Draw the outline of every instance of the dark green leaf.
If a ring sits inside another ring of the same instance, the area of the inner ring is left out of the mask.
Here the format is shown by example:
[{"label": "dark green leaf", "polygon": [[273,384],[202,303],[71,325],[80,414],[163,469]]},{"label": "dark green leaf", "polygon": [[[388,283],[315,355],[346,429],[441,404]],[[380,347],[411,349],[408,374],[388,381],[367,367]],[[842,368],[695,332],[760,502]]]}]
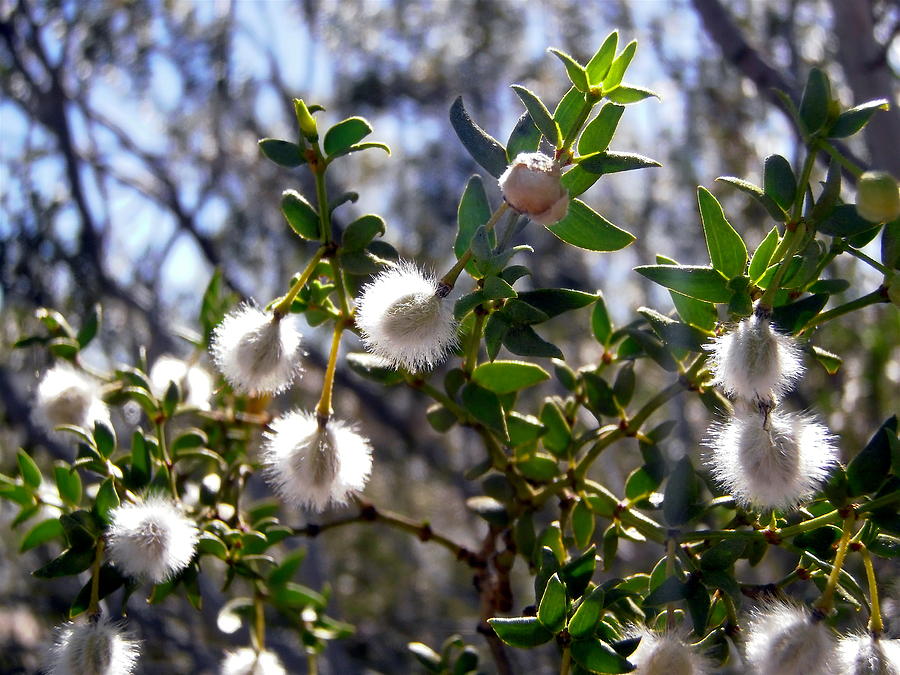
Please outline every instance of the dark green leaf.
[{"label": "dark green leaf", "polygon": [[490,300],[515,298],[517,294],[511,285],[498,276],[487,276],[484,280],[483,293],[485,298]]},{"label": "dark green leaf", "polygon": [[383,359],[374,355],[364,352],[349,353],[346,358],[347,364],[354,372],[368,379],[387,385],[395,384],[403,381],[403,374],[395,370]]},{"label": "dark green leaf", "polygon": [[820,130],[827,120],[831,96],[830,85],[826,74],[818,68],[813,68],[810,72],[801,99],[799,110],[799,115],[808,133],[812,134]]},{"label": "dark green leaf", "polygon": [[198,540],[197,550],[200,555],[211,555],[222,560],[226,559],[228,555],[228,550],[224,542],[216,535],[210,532],[202,532]]},{"label": "dark green leaf", "polygon": [[703,570],[724,570],[730,568],[743,554],[746,548],[747,541],[743,539],[725,539],[715,544],[701,555],[700,565]]},{"label": "dark green leaf", "polygon": [[549,481],[558,476],[560,472],[558,462],[555,458],[543,453],[537,453],[526,459],[517,462],[517,467],[522,475],[534,482],[544,483]]},{"label": "dark green leaf", "polygon": [[625,105],[639,102],[651,97],[659,98],[658,94],[646,88],[623,83],[614,90],[606,94],[606,98],[611,102]]},{"label": "dark green leaf", "polygon": [[663,286],[679,292],[687,296],[714,303],[725,303],[731,299],[732,291],[728,288],[727,281],[719,272],[709,267],[692,266],[652,265],[635,267],[636,272]]},{"label": "dark green leaf", "polygon": [[390,147],[386,144],[382,142],[366,142],[353,145],[345,149],[335,153],[330,156],[330,160],[339,156],[362,151],[369,149],[379,149],[385,151],[389,156],[391,153]]},{"label": "dark green leaf", "polygon": [[614,135],[625,106],[608,103],[601,108],[600,112],[585,128],[578,142],[578,151],[581,155],[585,155],[605,151]]},{"label": "dark green leaf", "polygon": [[366,136],[372,132],[372,127],[368,121],[360,117],[351,117],[340,122],[329,129],[324,138],[323,147],[327,155],[333,155],[346,152],[352,146],[358,143]]},{"label": "dark green leaf", "polygon": [[310,240],[317,240],[321,238],[319,215],[304,197],[294,190],[287,190],[282,193],[281,206],[282,212],[292,230],[302,238]]},{"label": "dark green leaf", "polygon": [[769,197],[785,211],[789,211],[793,204],[797,191],[797,182],[789,162],[782,156],[774,154],[765,159],[764,178],[765,194]]},{"label": "dark green leaf", "polygon": [[876,111],[889,109],[889,102],[885,99],[878,99],[860,104],[840,114],[840,115],[831,126],[826,135],[830,138],[841,138],[851,136],[855,134],[865,126]]},{"label": "dark green leaf", "polygon": [[577,640],[573,642],[570,648],[573,660],[579,665],[592,673],[626,673],[634,670],[634,665],[618,654],[609,644],[597,639]]},{"label": "dark green leaf", "polygon": [[560,577],[565,584],[570,595],[574,597],[581,596],[587,587],[596,569],[596,546],[592,544],[586,551],[567,563],[561,568]]},{"label": "dark green leaf", "polygon": [[505,417],[499,399],[496,394],[474,383],[470,382],[463,387],[461,395],[462,404],[473,417],[489,428],[500,433],[505,439],[507,435]]},{"label": "dark green leaf", "polygon": [[80,503],[82,493],[82,482],[78,472],[65,463],[54,465],[54,475],[59,495],[65,504],[76,506]]},{"label": "dark green leaf", "polygon": [[572,87],[563,97],[560,101],[554,113],[554,119],[558,125],[563,137],[566,137],[576,131],[575,125],[578,124],[584,111],[585,106],[590,105],[586,100],[585,94]]},{"label": "dark green leaf", "polygon": [[694,470],[689,457],[685,455],[676,464],[668,479],[664,494],[663,511],[666,521],[670,526],[677,527],[690,521],[702,511],[700,481]]},{"label": "dark green leaf", "polygon": [[598,292],[597,299],[592,313],[591,324],[594,337],[601,345],[607,346],[612,332],[612,323],[607,310],[602,294]]},{"label": "dark green leaf", "polygon": [[145,487],[150,481],[152,477],[152,465],[150,455],[150,449],[143,435],[140,431],[135,431],[132,437],[131,464],[130,477],[133,488],[138,489]]},{"label": "dark green leaf", "polygon": [[596,251],[609,251],[618,250],[627,246],[633,242],[635,238],[632,234],[615,226],[578,199],[574,199],[570,204],[567,215],[555,224],[547,226],[547,229],[560,239],[570,244],[584,249]]},{"label": "dark green leaf", "polygon": [[625,486],[625,497],[633,502],[645,498],[652,493],[658,488],[660,482],[644,467],[637,467],[627,478]]},{"label": "dark green leaf", "polygon": [[451,428],[457,421],[456,415],[451,411],[441,404],[435,403],[426,410],[426,418],[430,425],[437,431],[444,432]]},{"label": "dark green leaf", "polygon": [[100,420],[96,420],[94,426],[93,438],[98,450],[104,458],[108,458],[112,455],[116,448],[116,437],[113,428],[107,423]]},{"label": "dark green leaf", "polygon": [[587,92],[589,87],[585,68],[580,65],[569,55],[557,49],[551,48],[547,50],[558,57],[563,63],[566,69],[569,79],[576,88],[583,92]]},{"label": "dark green leaf", "polygon": [[759,187],[745,180],[736,177],[728,176],[717,177],[717,180],[730,184],[755,198],[767,211],[772,218],[780,222],[786,222],[788,218],[788,214],[770,197]]},{"label": "dark green leaf", "polygon": [[93,512],[104,522],[109,522],[109,516],[111,511],[119,506],[120,502],[112,478],[107,478],[103,482],[98,490],[93,508]]},{"label": "dark green leaf", "polygon": [[562,175],[561,182],[562,186],[566,189],[572,198],[579,196],[583,193],[599,180],[602,174],[592,173],[576,164]]},{"label": "dark green leaf", "polygon": [[98,331],[102,314],[102,310],[100,304],[95,304],[90,313],[83,323],[76,337],[79,347],[83,348],[89,344],[94,338]]},{"label": "dark green leaf", "polygon": [[552,634],[542,626],[536,617],[518,617],[514,618],[494,618],[487,620],[499,638],[505,643],[511,646],[521,648],[531,648],[546,643],[552,638]]},{"label": "dark green leaf", "polygon": [[541,408],[540,421],[546,430],[542,438],[542,442],[545,448],[556,456],[561,456],[568,448],[571,441],[571,429],[558,405],[552,400],[548,400]]},{"label": "dark green leaf", "polygon": [[588,545],[592,538],[595,527],[595,518],[585,501],[579,500],[573,508],[571,518],[572,528],[576,546],[582,548]]},{"label": "dark green leaf", "polygon": [[296,167],[306,163],[306,160],[300,148],[297,144],[278,139],[264,138],[258,142],[259,147],[264,156],[279,165],[285,167]]},{"label": "dark green leaf", "polygon": [[687,593],[688,585],[676,576],[670,576],[661,584],[653,590],[644,600],[644,604],[650,606],[657,606],[685,599]]},{"label": "dark green leaf", "polygon": [[550,318],[566,312],[590,305],[597,300],[597,295],[575,290],[558,288],[548,288],[519,293],[518,299],[542,311]]},{"label": "dark green leaf", "polygon": [[824,308],[828,301],[829,296],[824,294],[818,294],[809,296],[795,302],[775,308],[773,312],[773,322],[780,331],[791,334],[803,327]]},{"label": "dark green leaf", "polygon": [[24,537],[19,550],[21,552],[27,551],[55,538],[63,536],[63,528],[58,518],[50,518],[42,521],[33,527]]},{"label": "dark green leaf", "polygon": [[200,429],[191,429],[179,435],[172,443],[172,451],[176,456],[185,450],[201,447],[208,445],[209,440],[205,432]]},{"label": "dark green leaf", "polygon": [[555,358],[565,358],[558,347],[542,339],[529,325],[513,325],[503,334],[502,341],[503,345],[511,352],[516,355],[525,356]]},{"label": "dark green leaf", "polygon": [[464,106],[462,97],[458,97],[451,106],[450,113],[450,121],[461,142],[476,162],[497,179],[506,170],[507,164],[506,151],[501,144],[478,126],[470,117]]},{"label": "dark green leaf", "polygon": [[361,250],[371,242],[376,236],[383,235],[385,231],[385,224],[383,219],[379,216],[371,214],[367,214],[360,217],[351,222],[346,228],[342,237],[341,244],[344,251],[357,251]]},{"label": "dark green leaf", "polygon": [[25,485],[31,488],[35,489],[39,487],[42,481],[42,475],[40,470],[32,458],[21,449],[17,454],[17,459],[20,472]]},{"label": "dark green leaf", "polygon": [[561,141],[560,128],[543,103],[535,94],[526,88],[519,85],[512,85],[512,88],[525,106],[535,125],[552,146],[558,147]]},{"label": "dark green leaf", "polygon": [[706,628],[709,614],[710,604],[710,600],[709,593],[697,574],[692,574],[688,579],[685,591],[685,598],[688,609],[691,615],[694,631],[698,635],[702,635],[706,633]]},{"label": "dark green leaf", "polygon": [[[97,587],[98,593],[98,598],[102,600],[117,590],[125,584],[126,580],[118,570],[111,563],[105,563],[100,569]],[[69,617],[73,618],[83,613],[89,608],[93,589],[93,582],[91,578],[81,589],[72,604],[69,611]]]},{"label": "dark green leaf", "polygon": [[896,414],[883,423],[866,445],[849,463],[847,467],[847,474],[850,490],[850,496],[856,496],[876,491],[889,475],[891,468],[891,447],[889,435],[897,436],[898,419]]},{"label": "dark green leaf", "polygon": [[828,170],[823,189],[818,198],[814,206],[810,215],[810,220],[817,222],[821,220],[829,214],[838,203],[840,197],[842,178],[842,168],[840,164],[836,159],[832,158]]},{"label": "dark green leaf", "polygon": [[459,228],[454,247],[454,251],[457,258],[462,257],[469,248],[473,237],[476,231],[487,223],[491,215],[491,209],[481,176],[473,175],[469,180],[460,201],[457,214]]},{"label": "dark green leaf", "polygon": [[761,278],[767,269],[772,256],[779,242],[779,235],[777,227],[773,227],[757,248],[750,261],[748,272],[751,281],[755,283]]},{"label": "dark green leaf", "polygon": [[593,413],[614,417],[619,415],[619,410],[615,402],[612,389],[606,381],[595,372],[585,371],[582,376],[585,384],[585,391],[588,401],[589,408]]},{"label": "dark green leaf", "polygon": [[578,166],[592,173],[601,174],[607,174],[625,171],[662,166],[656,160],[634,153],[623,153],[607,151],[593,154],[578,159]]},{"label": "dark green leaf", "polygon": [[603,80],[603,88],[604,94],[612,91],[620,85],[623,79],[625,73],[635,54],[637,45],[637,41],[631,41],[613,61],[609,70],[606,76]]},{"label": "dark green leaf", "polygon": [[567,601],[566,596],[566,588],[557,574],[553,574],[549,579],[538,607],[537,616],[540,623],[552,633],[558,633],[565,625]]},{"label": "dark green leaf", "polygon": [[633,362],[628,362],[622,366],[617,374],[613,387],[613,395],[620,407],[625,408],[630,401],[635,389],[635,383],[634,366]]},{"label": "dark green leaf", "polygon": [[439,673],[442,671],[442,663],[440,655],[428,646],[420,642],[409,642],[407,647],[420,663],[430,671],[428,672]]},{"label": "dark green leaf", "polygon": [[521,446],[535,440],[543,434],[546,430],[540,420],[532,415],[525,415],[514,411],[509,413],[507,421],[512,446]]},{"label": "dark green leaf", "polygon": [[592,635],[597,625],[602,611],[604,598],[604,590],[602,586],[598,586],[591,591],[583,600],[574,614],[569,623],[568,630],[571,636],[575,639],[586,638]]},{"label": "dark green leaf", "polygon": [[900,269],[900,219],[885,224],[882,237],[881,248],[881,259],[884,265],[889,269]]},{"label": "dark green leaf", "polygon": [[511,164],[520,153],[533,153],[538,149],[541,137],[541,132],[534,124],[529,113],[526,111],[521,115],[509,137],[506,149],[508,162]]},{"label": "dark green leaf", "polygon": [[77,355],[79,350],[79,346],[77,342],[74,338],[62,337],[52,339],[48,343],[48,348],[51,354],[60,358],[68,360],[73,360]]},{"label": "dark green leaf", "polygon": [[549,378],[549,374],[542,368],[534,364],[520,361],[495,361],[491,363],[485,363],[478,366],[472,374],[472,381],[486,389],[497,394],[504,394],[520,390],[537,384]]},{"label": "dark green leaf", "polygon": [[729,279],[743,274],[747,259],[747,249],[742,239],[727,220],[721,206],[714,196],[703,187],[698,187],[698,200],[704,234],[713,268]]},{"label": "dark green leaf", "polygon": [[275,587],[281,587],[291,580],[305,558],[306,553],[306,549],[298,549],[291,553],[274,569],[269,573],[268,582],[270,588]]},{"label": "dark green leaf", "polygon": [[95,551],[91,549],[77,550],[67,549],[59,556],[32,573],[36,577],[45,579],[54,578],[77,574],[84,571],[90,567],[95,557]]},{"label": "dark green leaf", "polygon": [[855,204],[844,204],[836,206],[829,216],[818,223],[817,230],[834,237],[852,237],[874,229],[872,223],[858,215]]},{"label": "dark green leaf", "polygon": [[590,60],[586,66],[586,71],[590,85],[596,85],[602,83],[607,76],[616,53],[618,39],[618,35],[617,31],[613,31],[604,41],[598,50]]}]

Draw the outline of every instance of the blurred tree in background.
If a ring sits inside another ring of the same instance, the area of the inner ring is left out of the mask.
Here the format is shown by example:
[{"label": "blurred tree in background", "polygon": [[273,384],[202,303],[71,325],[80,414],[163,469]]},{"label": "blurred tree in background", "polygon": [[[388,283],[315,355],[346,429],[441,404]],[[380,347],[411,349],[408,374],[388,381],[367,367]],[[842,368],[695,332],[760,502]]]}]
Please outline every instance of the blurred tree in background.
[{"label": "blurred tree in background", "polygon": [[[635,246],[598,264],[545,232],[536,233],[534,273],[542,284],[615,293],[620,311],[648,302],[666,307],[667,297],[629,272],[664,249],[684,264],[705,261],[704,241],[698,235],[694,188],[722,174],[759,178],[765,154],[777,152],[796,160],[799,140],[771,88],[796,95],[810,66],[824,67],[845,104],[883,97],[896,102],[900,11],[891,0],[580,2],[334,0],[286,2],[0,1],[0,179],[3,216],[0,220],[0,472],[14,464],[17,446],[58,458],[70,453],[33,422],[30,412],[35,373],[47,367],[42,353],[9,349],[33,325],[36,306],[83,316],[100,301],[107,320],[91,355],[101,367],[166,353],[187,354],[202,291],[216,267],[237,297],[269,297],[289,279],[301,258],[274,204],[287,186],[309,191],[305,172],[288,185],[283,171],[259,158],[258,138],[285,136],[293,121],[289,101],[297,96],[323,103],[336,118],[359,112],[369,118],[395,155],[361,154],[346,177],[363,188],[348,213],[385,213],[401,253],[442,267],[451,260],[458,194],[475,167],[450,130],[446,110],[459,94],[486,129],[496,135],[513,126],[520,106],[506,83],[514,80],[553,98],[558,65],[544,55],[544,45],[558,46],[584,62],[613,26],[646,46],[632,67],[637,79],[663,96],[640,106],[620,130],[619,143],[660,160],[664,167],[601,184],[593,196],[611,220],[641,234]],[[334,614],[358,626],[353,638],[330,645],[322,672],[360,672],[364,661],[384,672],[405,672],[412,666],[404,645],[413,639],[435,644],[454,631],[473,641],[474,626],[465,619],[476,599],[458,593],[470,574],[445,553],[375,527],[358,526],[312,541],[303,572],[313,585],[334,579]],[[381,462],[367,495],[400,511],[419,513],[473,545],[479,525],[463,506],[475,489],[460,477],[469,462],[463,430],[439,437],[425,424],[411,392],[392,390],[392,397],[348,373],[339,373],[346,408],[362,415]],[[853,331],[834,325],[825,341],[845,362],[835,379],[817,370],[805,392],[817,392],[815,404],[853,455],[886,412],[900,408],[900,321],[896,312],[860,312]],[[0,600],[0,672],[28,672],[37,667],[35,653],[74,590],[59,581],[60,597],[35,593],[22,579],[50,555],[41,549],[16,557],[16,540],[3,528]],[[171,649],[144,657],[143,672],[212,672],[229,637],[216,630],[217,588],[209,587],[202,622],[186,607],[174,602],[153,613],[131,608],[142,633]],[[851,151],[864,164],[900,175],[900,110],[879,114]],[[744,232],[751,247],[765,236],[764,210],[725,186],[715,192],[737,220],[760,223],[758,233]],[[554,339],[575,362],[597,359],[597,347],[575,323],[556,326]],[[840,274],[871,291],[881,282],[869,269],[853,266]],[[310,369],[324,366],[324,334],[308,334]],[[678,431],[680,447],[696,447],[703,424],[682,424]],[[392,587],[395,578],[410,578],[420,585],[413,596]],[[680,418],[694,422],[706,413],[681,400]],[[602,468],[625,475],[629,469],[612,458]],[[317,392],[298,392],[296,403],[313,404]],[[428,490],[396,488],[427,483]],[[288,637],[282,655],[295,651]],[[883,371],[883,390],[872,385]]]}]

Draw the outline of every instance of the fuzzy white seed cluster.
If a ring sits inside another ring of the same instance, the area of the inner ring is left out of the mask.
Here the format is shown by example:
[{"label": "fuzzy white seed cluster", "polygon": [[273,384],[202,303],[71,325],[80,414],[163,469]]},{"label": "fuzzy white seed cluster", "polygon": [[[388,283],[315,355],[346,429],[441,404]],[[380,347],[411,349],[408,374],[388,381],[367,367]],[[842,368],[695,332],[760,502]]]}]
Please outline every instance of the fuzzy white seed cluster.
[{"label": "fuzzy white seed cluster", "polygon": [[176,575],[189,564],[195,553],[199,532],[194,522],[182,513],[181,509],[172,502],[162,497],[150,497],[142,503],[126,503],[112,510],[110,514],[110,523],[107,533],[107,542],[110,559],[126,576],[160,583]]},{"label": "fuzzy white seed cluster", "polygon": [[752,615],[749,624],[745,646],[747,661],[754,675],[768,675],[776,672],[782,675],[832,675],[837,646],[832,633],[820,618],[804,607],[784,602],[778,602],[773,605]]},{"label": "fuzzy white seed cluster", "polygon": [[214,331],[211,342],[211,352],[217,367],[237,392],[248,394],[279,393],[287,388],[301,369],[299,358],[300,354],[301,335],[286,318],[267,313],[252,304],[246,303],[227,315]]},{"label": "fuzzy white seed cluster", "polygon": [[453,307],[443,296],[437,279],[422,272],[413,263],[402,261],[397,265],[383,271],[364,287],[356,302],[357,308],[356,321],[367,349],[388,362],[395,368],[403,368],[413,372],[432,368],[445,358],[457,345],[457,327],[453,317]]},{"label": "fuzzy white seed cluster", "polygon": [[210,410],[210,402],[213,392],[213,381],[209,372],[200,365],[194,364],[170,355],[163,355],[156,360],[150,370],[149,376],[152,393],[158,398],[163,398],[172,381],[179,386],[186,404],[191,407],[205,411]]},{"label": "fuzzy white seed cluster", "polygon": [[511,208],[538,223],[546,226],[556,223],[566,215],[569,203],[568,191],[562,186],[560,166],[551,157],[539,152],[534,153],[520,153],[499,178],[499,184],[505,200]]},{"label": "fuzzy white seed cluster", "polygon": [[228,652],[221,665],[220,671],[221,675],[286,675],[287,672],[277,654],[268,650],[258,652],[251,648],[245,647],[232,652]]},{"label": "fuzzy white seed cluster", "polygon": [[629,631],[629,637],[640,639],[638,647],[627,659],[637,667],[631,672],[638,675],[706,675],[712,672],[712,665],[707,657],[685,642],[683,637],[673,632],[660,633],[643,626]]},{"label": "fuzzy white seed cluster", "polygon": [[734,330],[719,337],[708,348],[712,353],[713,383],[721,386],[727,395],[734,399],[734,413],[728,420],[712,425],[704,442],[712,451],[704,458],[717,482],[741,504],[763,510],[791,508],[811,498],[828,477],[840,459],[835,437],[813,415],[784,412],[779,408],[780,400],[795,384],[804,372],[800,348],[795,339],[778,331],[771,323],[769,312],[757,306],[752,316],[742,320]]},{"label": "fuzzy white seed cluster", "polygon": [[837,672],[846,675],[900,675],[900,638],[888,639],[879,635],[861,634],[845,636],[839,640],[837,650]]},{"label": "fuzzy white seed cluster", "polygon": [[67,623],[57,629],[54,643],[50,649],[46,665],[47,675],[130,675],[134,670],[139,656],[138,643],[126,635],[119,624],[112,622],[105,618],[94,618]]},{"label": "fuzzy white seed cluster", "polygon": [[268,480],[278,494],[288,502],[321,511],[331,503],[343,504],[355,493],[363,489],[371,472],[372,460],[372,449],[368,440],[356,432],[353,427],[342,421],[331,418],[322,424],[313,412],[295,410],[275,419],[266,433],[262,456]]},{"label": "fuzzy white seed cluster", "polygon": [[101,398],[99,385],[95,380],[68,364],[58,364],[47,371],[37,386],[37,419],[51,429],[60,425],[73,425],[91,429],[97,421],[110,425],[110,411]]}]

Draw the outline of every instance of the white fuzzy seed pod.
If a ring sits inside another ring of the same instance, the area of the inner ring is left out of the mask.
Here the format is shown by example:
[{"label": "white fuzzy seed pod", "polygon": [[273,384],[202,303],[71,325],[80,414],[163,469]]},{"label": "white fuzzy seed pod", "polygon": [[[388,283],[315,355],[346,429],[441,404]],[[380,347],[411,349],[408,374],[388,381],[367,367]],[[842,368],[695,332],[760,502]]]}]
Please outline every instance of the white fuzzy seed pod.
[{"label": "white fuzzy seed pod", "polygon": [[844,675],[900,675],[900,639],[888,639],[881,636],[876,638],[869,634],[862,634],[843,637],[838,642],[838,667],[835,671]]},{"label": "white fuzzy seed pod", "polygon": [[112,510],[106,536],[109,556],[114,565],[125,575],[139,579],[146,579],[154,583],[160,583],[176,575],[189,564],[195,553],[199,532],[194,521],[186,517],[178,506],[164,497],[150,497],[142,503],[125,503]]},{"label": "white fuzzy seed pod", "polygon": [[643,626],[629,632],[629,637],[640,637],[640,642],[636,650],[627,659],[636,666],[633,675],[706,675],[712,672],[712,665],[706,657],[698,653],[675,633],[659,633]]},{"label": "white fuzzy seed pod", "polygon": [[344,422],[330,418],[322,430],[315,414],[307,411],[295,410],[275,419],[266,432],[262,453],[266,476],[278,494],[288,502],[321,511],[331,502],[342,504],[354,493],[362,490],[366,484],[372,467],[371,446],[369,441]]},{"label": "white fuzzy seed pod", "polygon": [[544,225],[552,225],[560,220],[566,215],[569,202],[569,194],[560,182],[561,175],[560,168],[552,158],[542,153],[520,153],[499,178],[499,184],[505,200],[515,211],[528,216],[537,223]]},{"label": "white fuzzy seed pod", "polygon": [[725,490],[743,504],[762,509],[789,508],[811,497],[826,480],[839,459],[834,437],[825,426],[806,415],[773,411],[767,417],[745,405],[737,405],[734,416],[727,423],[713,426],[705,443],[713,451],[704,458],[714,477]]},{"label": "white fuzzy seed pod", "polygon": [[804,370],[801,351],[795,339],[774,329],[769,318],[758,311],[751,316],[742,320],[733,331],[716,338],[712,344],[705,347],[712,352],[713,384],[721,385],[727,394],[750,401],[759,401],[770,406],[798,380]]},{"label": "white fuzzy seed pod", "polygon": [[228,652],[221,665],[220,675],[286,675],[286,671],[280,659],[274,652],[266,650],[257,653],[253,648],[245,647],[232,652]]},{"label": "white fuzzy seed pod", "polygon": [[157,398],[163,398],[171,382],[175,382],[179,386],[186,404],[199,410],[209,410],[213,389],[213,380],[208,371],[202,367],[170,355],[163,355],[156,360],[150,370],[149,375],[152,392]]},{"label": "white fuzzy seed pod", "polygon": [[383,271],[364,287],[357,301],[356,323],[361,332],[363,341],[367,349],[389,362],[393,367],[416,371],[434,368],[457,344],[457,328],[453,316],[453,305],[439,294],[438,281],[432,276],[423,274],[414,264],[405,261]]},{"label": "white fuzzy seed pod", "polygon": [[54,643],[49,652],[46,668],[47,675],[130,675],[134,670],[138,657],[138,643],[124,634],[120,626],[103,618],[95,620],[80,620],[64,624],[57,629]]},{"label": "white fuzzy seed pod", "polygon": [[831,631],[807,609],[793,604],[779,602],[754,614],[750,620],[745,645],[747,661],[751,668],[750,672],[759,675],[833,675],[837,644]]},{"label": "white fuzzy seed pod", "polygon": [[264,393],[276,394],[286,389],[301,370],[299,359],[301,335],[287,318],[275,320],[272,314],[268,314],[251,304],[244,304],[224,317],[213,333],[210,348],[217,367],[237,392],[253,394]]},{"label": "white fuzzy seed pod", "polygon": [[63,363],[55,366],[46,372],[37,387],[37,408],[38,418],[50,428],[65,424],[75,425],[89,429],[93,429],[95,422],[100,421],[110,425],[110,411],[100,397],[100,388],[97,382],[71,366]]}]

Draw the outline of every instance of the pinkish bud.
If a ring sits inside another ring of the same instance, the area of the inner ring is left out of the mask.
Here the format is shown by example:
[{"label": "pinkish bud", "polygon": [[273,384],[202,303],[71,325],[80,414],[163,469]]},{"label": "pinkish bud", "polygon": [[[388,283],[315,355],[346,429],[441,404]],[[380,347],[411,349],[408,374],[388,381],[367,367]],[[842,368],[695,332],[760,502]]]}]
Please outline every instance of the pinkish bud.
[{"label": "pinkish bud", "polygon": [[528,216],[537,223],[544,225],[553,225],[566,215],[569,201],[568,193],[560,182],[560,168],[550,157],[541,153],[520,153],[499,179],[499,183],[505,200],[515,211]]}]

